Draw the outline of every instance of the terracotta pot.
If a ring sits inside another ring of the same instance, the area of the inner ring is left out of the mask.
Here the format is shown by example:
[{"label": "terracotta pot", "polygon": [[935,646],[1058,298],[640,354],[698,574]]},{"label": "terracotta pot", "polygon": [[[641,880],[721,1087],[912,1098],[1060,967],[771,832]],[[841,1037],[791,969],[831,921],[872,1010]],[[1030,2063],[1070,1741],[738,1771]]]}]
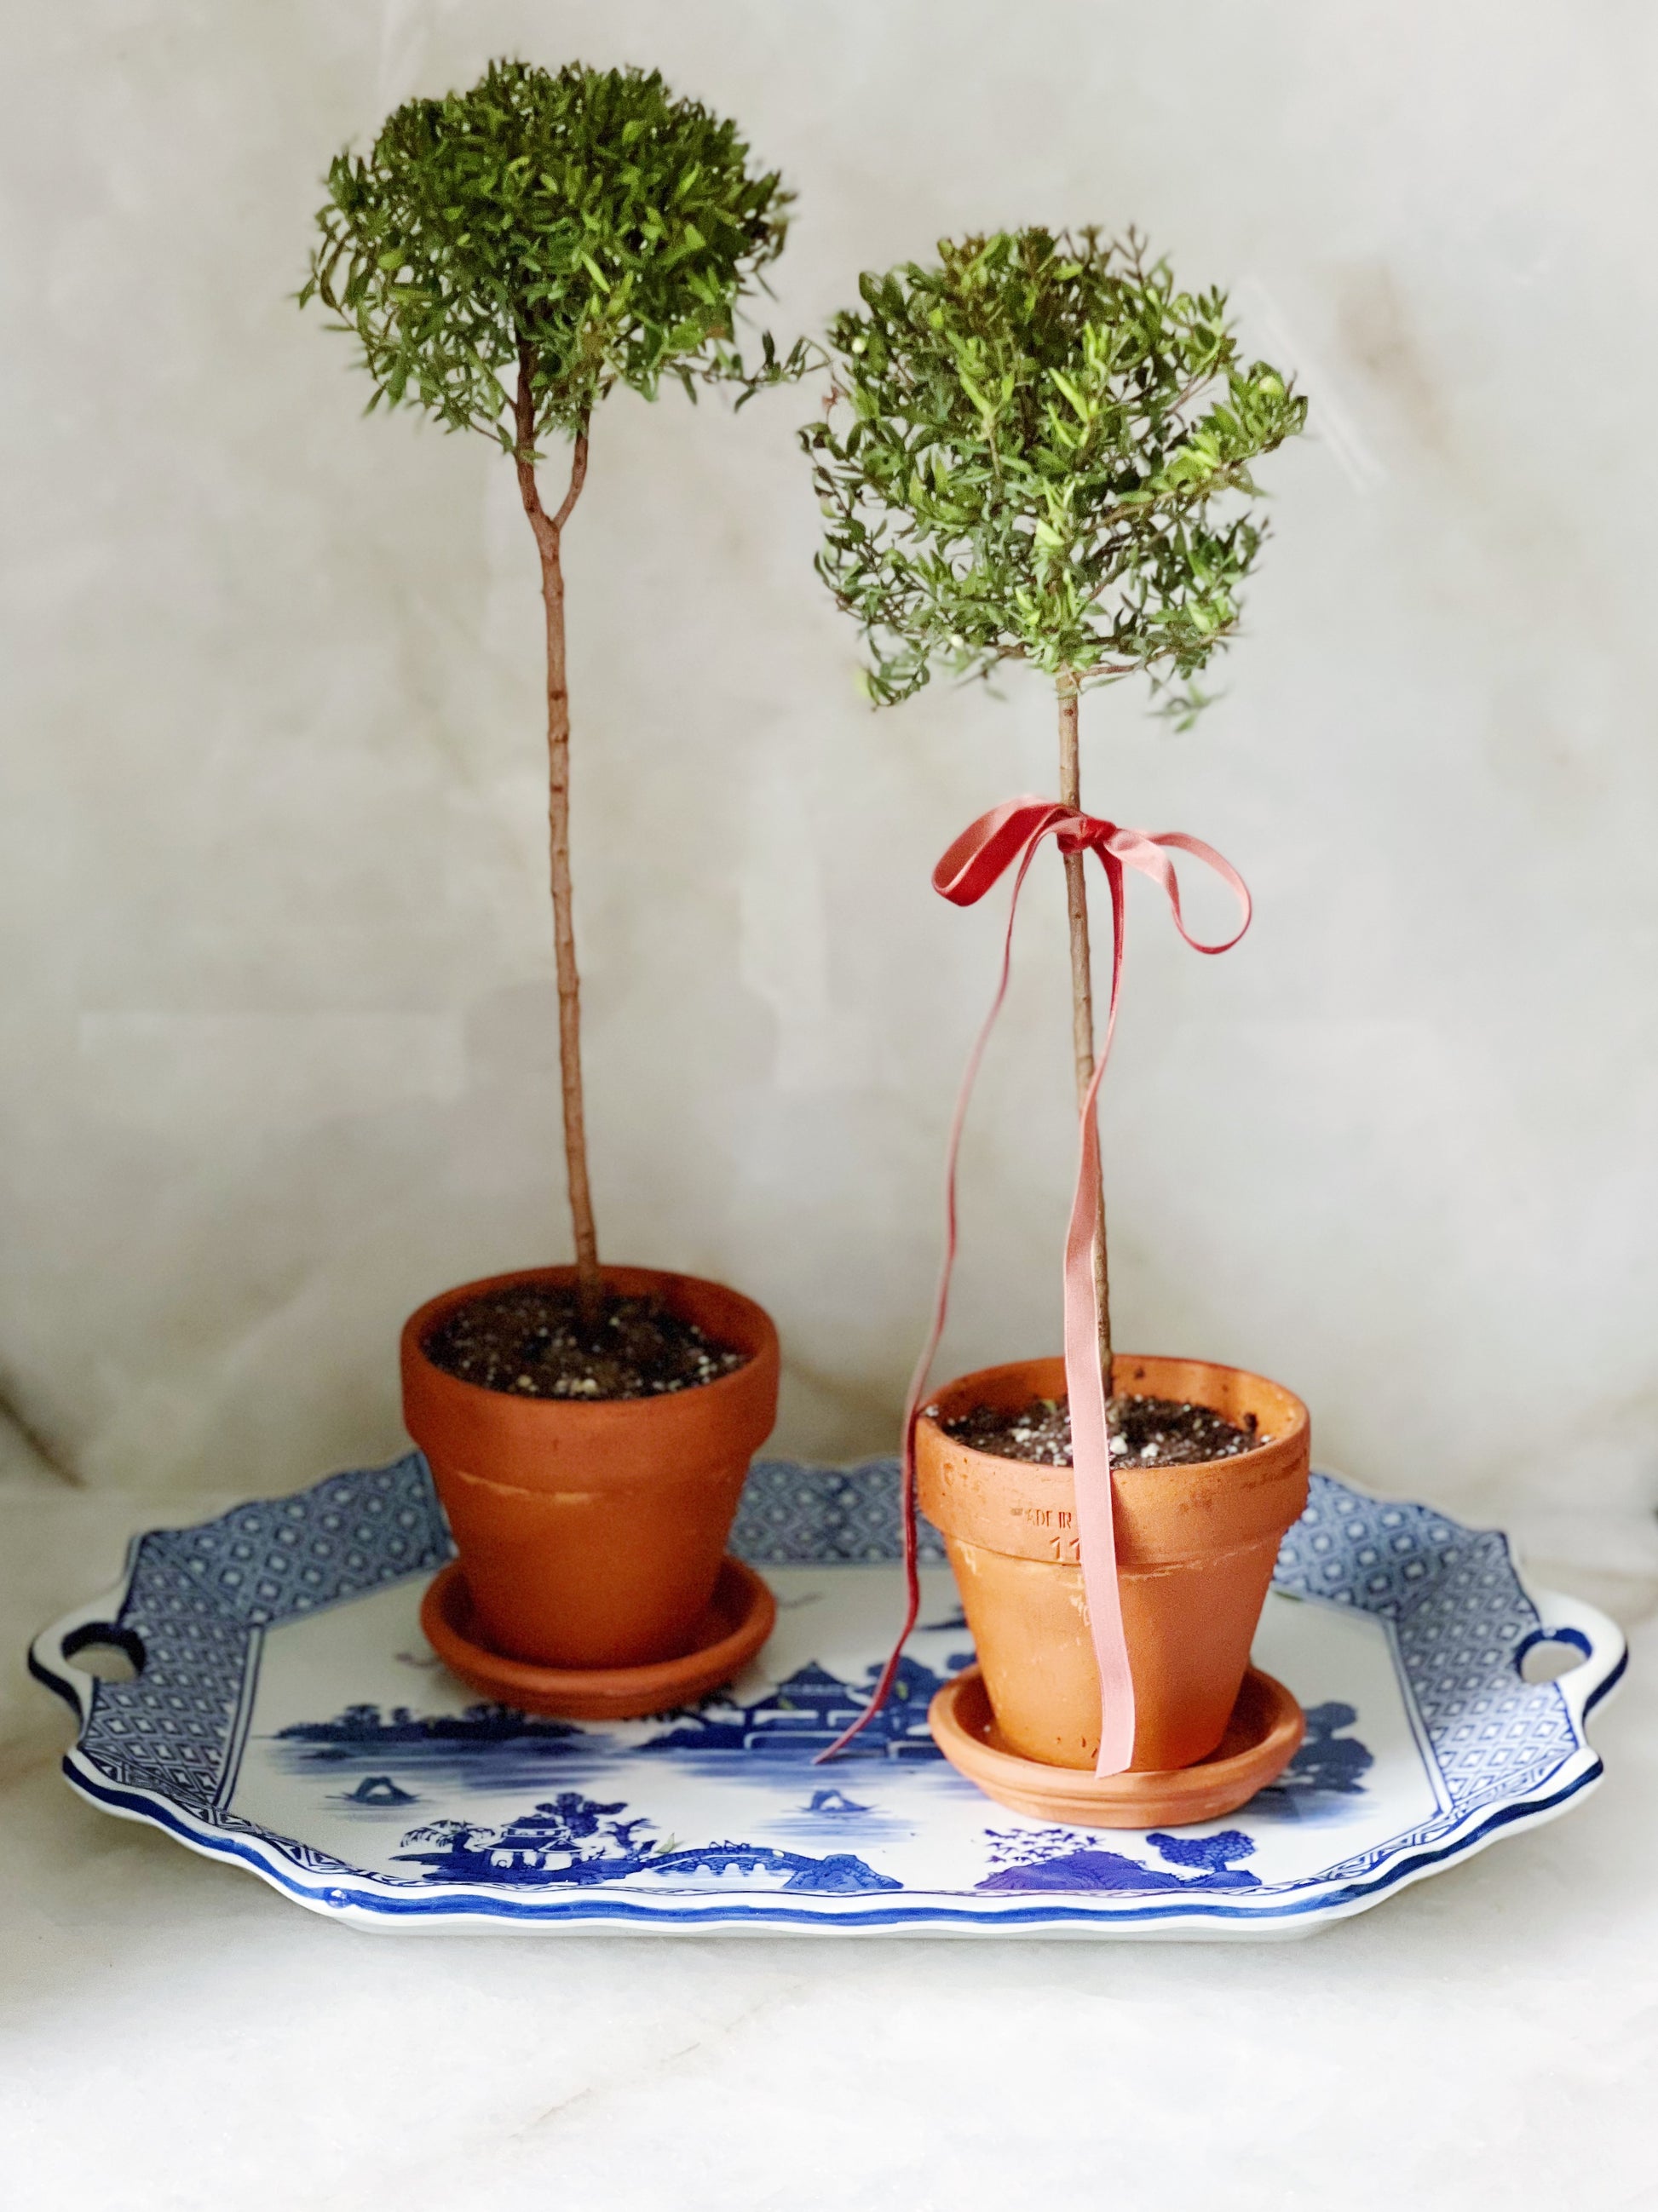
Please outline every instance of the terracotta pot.
[{"label": "terracotta pot", "polygon": [[487,1389],[442,1372],[424,1355],[423,1341],[456,1308],[488,1291],[525,1285],[569,1287],[576,1271],[567,1267],[523,1271],[460,1285],[424,1304],[404,1326],[400,1350],[405,1425],[427,1459],[460,1556],[476,1625],[491,1648],[510,1658],[562,1668],[629,1668],[677,1658],[689,1650],[708,1610],[749,1462],[775,1422],[780,1358],[776,1328],[762,1308],[732,1290],[697,1278],[625,1267],[603,1270],[610,1291],[656,1298],[720,1343],[749,1353],[745,1365],[704,1385],[650,1398],[605,1401],[532,1400]]},{"label": "terracotta pot", "polygon": [[[1114,1360],[1114,1390],[1200,1403],[1237,1422],[1253,1413],[1264,1440],[1257,1449],[1227,1460],[1167,1468],[1113,1466],[1113,1507],[1125,1629],[1137,1698],[1132,1772],[1186,1767],[1219,1745],[1237,1698],[1281,1540],[1307,1503],[1310,1428],[1306,1407],[1282,1387],[1247,1372],[1199,1361],[1120,1355]],[[917,1424],[916,1444],[919,1507],[944,1535],[1002,1742],[1019,1755],[1064,1767],[1092,1767],[1099,1753],[1101,1704],[1078,1558],[1072,1471],[996,1457],[950,1439],[938,1424],[984,1404],[1009,1408],[1066,1395],[1064,1360],[1052,1358],[991,1368],[952,1382]]]}]

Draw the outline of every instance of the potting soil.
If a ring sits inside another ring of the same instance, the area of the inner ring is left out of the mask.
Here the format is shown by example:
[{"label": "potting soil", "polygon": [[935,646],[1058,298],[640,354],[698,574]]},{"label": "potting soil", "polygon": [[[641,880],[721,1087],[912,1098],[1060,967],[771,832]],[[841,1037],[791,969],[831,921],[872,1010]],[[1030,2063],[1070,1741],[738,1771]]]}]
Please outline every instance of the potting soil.
[{"label": "potting soil", "polygon": [[[1240,1426],[1204,1406],[1154,1396],[1116,1395],[1108,1401],[1107,1418],[1112,1462],[1152,1467],[1191,1464],[1240,1455],[1264,1442],[1253,1413]],[[1068,1467],[1073,1463],[1069,1401],[1033,1397],[1021,1407],[1008,1409],[982,1404],[942,1424],[947,1435],[972,1448],[994,1455],[1037,1464]]]},{"label": "potting soil", "polygon": [[712,1343],[698,1327],[651,1299],[607,1293],[593,1323],[583,1321],[575,1288],[523,1286],[485,1293],[452,1313],[423,1340],[423,1349],[434,1365],[462,1380],[510,1395],[546,1399],[621,1400],[665,1395],[710,1382],[747,1364],[747,1353]]}]

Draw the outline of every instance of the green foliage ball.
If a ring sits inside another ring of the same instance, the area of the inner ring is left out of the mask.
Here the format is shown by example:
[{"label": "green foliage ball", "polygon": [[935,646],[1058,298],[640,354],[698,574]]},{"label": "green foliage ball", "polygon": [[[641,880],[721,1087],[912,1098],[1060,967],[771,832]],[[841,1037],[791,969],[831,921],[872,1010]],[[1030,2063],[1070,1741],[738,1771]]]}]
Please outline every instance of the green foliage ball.
[{"label": "green foliage ball", "polygon": [[1183,720],[1204,702],[1193,680],[1237,622],[1239,590],[1263,543],[1251,465],[1303,428],[1307,405],[1276,368],[1241,359],[1227,321],[1223,293],[1187,294],[1137,239],[1032,229],[940,243],[938,262],[861,278],[862,309],[842,312],[830,325],[836,388],[825,417],[801,431],[827,525],[817,568],[840,605],[859,621],[869,652],[868,687],[878,704],[911,696],[938,665],[962,676],[987,675],[1003,660],[1022,658],[1075,690],[1142,672]]},{"label": "green foliage ball", "polygon": [[378,402],[418,404],[448,428],[483,429],[515,451],[511,394],[523,369],[533,393],[535,432],[583,430],[596,403],[619,383],[654,399],[664,376],[677,377],[694,398],[698,382],[735,381],[748,392],[799,365],[778,365],[769,334],[757,369],[746,368],[734,336],[734,309],[784,246],[789,198],[776,172],[754,172],[736,125],[670,94],[658,74],[569,65],[554,74],[517,60],[496,60],[468,92],[409,101],[389,118],[366,157],[343,151],[332,162],[304,301],[318,298],[359,341]]}]

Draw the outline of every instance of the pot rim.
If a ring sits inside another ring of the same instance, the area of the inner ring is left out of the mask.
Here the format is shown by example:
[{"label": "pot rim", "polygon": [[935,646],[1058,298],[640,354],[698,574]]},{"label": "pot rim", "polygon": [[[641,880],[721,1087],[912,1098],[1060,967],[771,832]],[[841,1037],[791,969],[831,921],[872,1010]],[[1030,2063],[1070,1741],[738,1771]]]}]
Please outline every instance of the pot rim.
[{"label": "pot rim", "polygon": [[607,1283],[619,1276],[648,1277],[655,1282],[685,1282],[712,1289],[737,1302],[756,1318],[758,1340],[739,1367],[704,1382],[639,1398],[540,1398],[497,1390],[453,1374],[427,1357],[423,1340],[441,1314],[478,1296],[522,1284],[575,1280],[575,1264],[564,1261],[517,1269],[450,1286],[431,1297],[406,1318],[399,1335],[404,1362],[418,1364],[428,1388],[460,1394],[460,1401],[497,1407],[509,1404],[532,1418],[548,1413],[562,1419],[608,1414],[613,1421],[619,1408],[645,1414],[654,1407],[752,1385],[753,1373],[778,1346],[775,1322],[758,1302],[726,1284],[680,1271],[616,1262],[603,1262],[599,1272]]},{"label": "pot rim", "polygon": [[[1191,1478],[1195,1467],[1221,1468],[1243,1474],[1259,1467],[1268,1454],[1277,1454],[1310,1434],[1310,1412],[1298,1395],[1274,1380],[1254,1370],[1189,1355],[1113,1352],[1113,1376],[1119,1363],[1155,1362],[1206,1369],[1216,1374],[1236,1375],[1266,1385],[1289,1401],[1293,1410],[1289,1425],[1247,1451],[1213,1460],[1154,1466],[1112,1459],[1112,1480],[1131,1478],[1149,1482],[1160,1478]],[[1021,1370],[1051,1363],[1061,1355],[1044,1354],[998,1363],[957,1376],[931,1391],[917,1416],[917,1426],[927,1425],[953,1450],[988,1468],[1019,1468],[1027,1478],[1054,1477],[1068,1481],[1074,1478],[1074,1465],[1050,1466],[986,1451],[949,1435],[931,1413],[947,1394]]]}]

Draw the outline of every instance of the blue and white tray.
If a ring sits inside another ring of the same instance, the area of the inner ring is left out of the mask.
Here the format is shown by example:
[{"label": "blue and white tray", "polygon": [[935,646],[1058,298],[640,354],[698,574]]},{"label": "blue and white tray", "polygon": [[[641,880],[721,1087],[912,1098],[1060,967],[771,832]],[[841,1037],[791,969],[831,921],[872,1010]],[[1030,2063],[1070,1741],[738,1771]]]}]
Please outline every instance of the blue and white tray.
[{"label": "blue and white tray", "polygon": [[[1257,1662],[1289,1685],[1308,1711],[1308,1741],[1283,1778],[1223,1822],[1146,1835],[1049,1827],[995,1807],[942,1760],[925,1729],[930,1692],[972,1656],[951,1578],[932,1540],[921,1619],[897,1697],[848,1754],[826,1768],[811,1762],[866,1700],[900,1603],[893,1462],[838,1470],[762,1462],[753,1471],[733,1541],[776,1588],[779,1626],[759,1663],[700,1707],[630,1723],[576,1726],[482,1705],[436,1662],[418,1626],[421,1592],[453,1548],[423,1462],[412,1455],[382,1469],[340,1474],[290,1498],[251,1502],[206,1523],[136,1539],[120,1587],[46,1630],[30,1654],[34,1671],[75,1707],[80,1734],[64,1765],[74,1787],[105,1810],[154,1824],[202,1853],[253,1869],[301,1905],[361,1923],[899,1934],[1247,1935],[1298,1932],[1352,1912],[1581,1799],[1602,1772],[1584,1721],[1624,1668],[1616,1626],[1588,1605],[1527,1589],[1500,1533],[1469,1530],[1425,1506],[1376,1500],[1315,1474],[1308,1510],[1286,1540],[1254,1650]],[[138,1670],[129,1682],[94,1679],[76,1655],[114,1644]],[[1556,1681],[1527,1682],[1521,1666],[1541,1644],[1576,1663]]]}]

